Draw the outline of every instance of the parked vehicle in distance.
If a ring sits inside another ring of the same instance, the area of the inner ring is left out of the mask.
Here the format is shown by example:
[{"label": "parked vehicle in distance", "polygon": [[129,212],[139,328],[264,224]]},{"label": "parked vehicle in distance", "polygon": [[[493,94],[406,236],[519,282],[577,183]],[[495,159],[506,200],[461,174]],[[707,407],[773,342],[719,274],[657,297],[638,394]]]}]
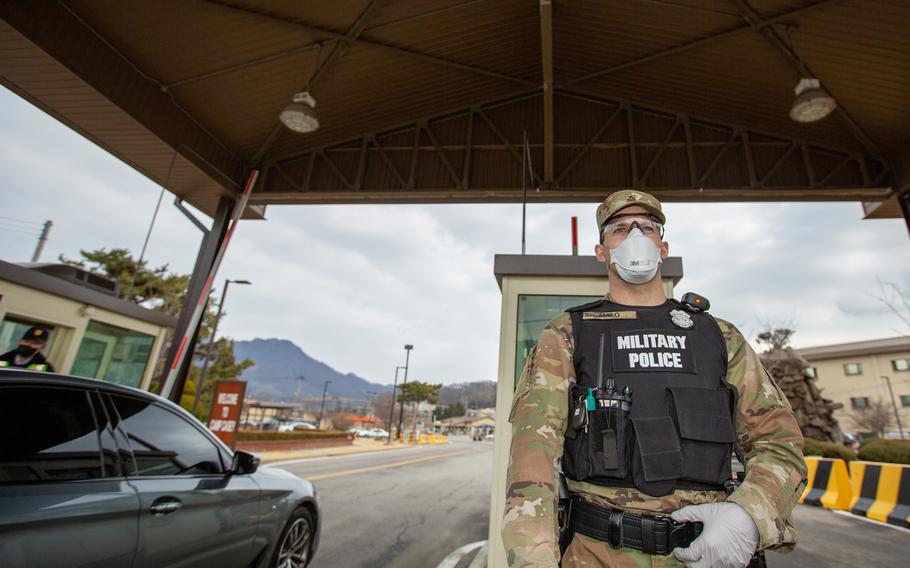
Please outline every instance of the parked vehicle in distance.
[{"label": "parked vehicle in distance", "polygon": [[388,431],[381,428],[376,428],[369,430],[370,437],[375,438],[386,438],[390,435]]},{"label": "parked vehicle in distance", "polygon": [[289,422],[283,423],[278,426],[278,432],[288,432],[298,430],[316,430],[315,425],[306,422],[300,421],[295,422]]},{"label": "parked vehicle in distance", "polygon": [[884,439],[910,439],[910,432],[906,431],[899,431],[895,430],[895,431],[886,432],[884,435]]},{"label": "parked vehicle in distance", "polygon": [[388,437],[389,432],[381,428],[366,429],[354,427],[347,430],[349,432],[359,438],[371,438],[379,439]]},{"label": "parked vehicle in distance", "polygon": [[843,433],[843,445],[847,446],[856,455],[858,455],[860,446],[859,440],[857,436],[847,433]]},{"label": "parked vehicle in distance", "polygon": [[98,380],[0,368],[0,532],[0,563],[4,568],[34,566],[157,567],[161,566],[274,567],[305,568],[317,550],[321,520],[314,485],[281,469],[259,468],[259,457],[243,451],[233,452],[184,409],[154,394]]}]

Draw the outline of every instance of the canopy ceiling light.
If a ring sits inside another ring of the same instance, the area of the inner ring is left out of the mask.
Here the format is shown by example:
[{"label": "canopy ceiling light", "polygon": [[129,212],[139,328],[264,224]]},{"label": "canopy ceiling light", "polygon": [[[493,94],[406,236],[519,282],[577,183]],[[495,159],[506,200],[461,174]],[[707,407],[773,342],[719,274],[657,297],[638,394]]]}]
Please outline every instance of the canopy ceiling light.
[{"label": "canopy ceiling light", "polygon": [[822,88],[818,79],[810,78],[802,78],[795,89],[796,98],[790,112],[790,118],[796,122],[807,123],[819,121],[833,112],[837,105],[836,100]]},{"label": "canopy ceiling light", "polygon": [[293,102],[283,109],[279,116],[280,121],[288,128],[293,131],[299,133],[310,133],[316,131],[319,127],[319,122],[314,110],[316,101],[306,90],[295,94],[293,97]]}]

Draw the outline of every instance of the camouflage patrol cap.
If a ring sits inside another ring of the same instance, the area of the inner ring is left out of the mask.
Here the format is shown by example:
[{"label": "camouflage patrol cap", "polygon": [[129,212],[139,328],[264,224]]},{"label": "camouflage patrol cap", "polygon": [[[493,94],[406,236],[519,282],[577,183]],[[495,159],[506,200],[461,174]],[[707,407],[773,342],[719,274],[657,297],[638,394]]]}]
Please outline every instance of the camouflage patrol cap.
[{"label": "camouflage patrol cap", "polygon": [[630,206],[639,206],[655,216],[661,223],[665,223],[666,219],[659,201],[654,197],[647,193],[635,190],[622,190],[613,193],[606,198],[598,207],[596,213],[596,217],[598,229],[601,229],[606,221],[623,209]]}]

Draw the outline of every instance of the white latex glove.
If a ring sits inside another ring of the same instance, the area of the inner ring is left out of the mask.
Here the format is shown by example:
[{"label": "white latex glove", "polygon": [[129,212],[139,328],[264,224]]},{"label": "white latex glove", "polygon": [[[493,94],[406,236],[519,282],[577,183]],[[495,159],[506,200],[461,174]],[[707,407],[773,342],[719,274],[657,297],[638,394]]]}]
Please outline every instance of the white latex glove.
[{"label": "white latex glove", "polygon": [[738,504],[731,502],[720,502],[708,504],[686,506],[672,513],[671,518],[678,522],[702,522],[704,526],[702,534],[686,548],[677,548],[673,550],[674,556],[689,568],[742,568],[748,565],[759,544],[759,535],[757,527],[748,513]]}]

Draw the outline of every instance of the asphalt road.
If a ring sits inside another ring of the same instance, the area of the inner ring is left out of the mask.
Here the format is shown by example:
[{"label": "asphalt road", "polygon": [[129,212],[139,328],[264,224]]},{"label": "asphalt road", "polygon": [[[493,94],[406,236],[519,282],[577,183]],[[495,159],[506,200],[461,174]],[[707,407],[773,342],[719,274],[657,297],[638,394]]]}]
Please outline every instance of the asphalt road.
[{"label": "asphalt road", "polygon": [[800,534],[800,541],[796,549],[790,554],[767,553],[769,568],[880,567],[910,566],[910,530],[893,528],[836,513],[817,507],[798,505],[794,511],[794,522]]},{"label": "asphalt road", "polygon": [[399,567],[404,568],[434,568],[452,551],[466,544],[487,539],[492,469],[492,444],[455,438],[445,445],[431,445],[399,450],[312,459],[277,466],[314,482],[318,492],[320,509],[324,519],[319,550],[311,566],[315,568]]},{"label": "asphalt road", "polygon": [[[435,568],[448,554],[462,546],[487,539],[492,463],[492,444],[455,438],[445,445],[425,446],[391,451],[312,459],[277,466],[313,481],[317,488],[324,521],[320,548],[312,566],[316,568],[346,567]],[[770,568],[875,567],[907,566],[910,561],[910,531],[890,528],[809,506],[797,506],[793,517],[800,534],[800,544],[794,552],[787,554],[767,553]]]}]

